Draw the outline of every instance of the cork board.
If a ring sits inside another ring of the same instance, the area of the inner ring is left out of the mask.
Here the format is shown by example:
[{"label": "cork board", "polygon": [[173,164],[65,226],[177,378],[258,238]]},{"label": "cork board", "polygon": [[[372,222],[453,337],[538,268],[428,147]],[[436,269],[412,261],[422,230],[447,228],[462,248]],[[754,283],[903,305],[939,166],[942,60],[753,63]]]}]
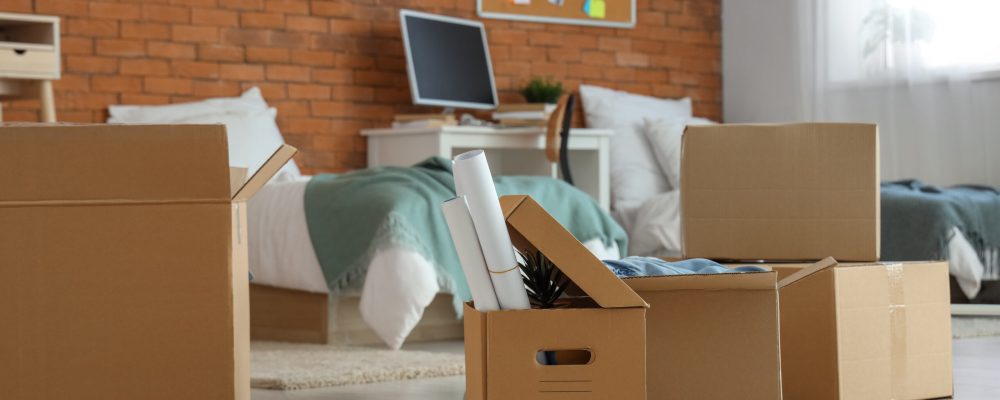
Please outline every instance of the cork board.
[{"label": "cork board", "polygon": [[609,27],[628,28],[634,27],[635,21],[635,0],[477,0],[477,8],[479,16],[485,18],[508,19],[514,20]]}]

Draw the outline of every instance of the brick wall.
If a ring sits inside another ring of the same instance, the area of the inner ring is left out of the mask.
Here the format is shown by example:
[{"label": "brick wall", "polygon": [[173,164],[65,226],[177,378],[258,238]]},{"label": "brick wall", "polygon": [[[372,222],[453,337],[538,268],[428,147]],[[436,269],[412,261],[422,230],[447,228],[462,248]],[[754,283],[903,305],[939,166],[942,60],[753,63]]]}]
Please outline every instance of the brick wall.
[{"label": "brick wall", "polygon": [[[187,101],[215,96],[233,96],[250,87],[260,86],[267,100],[278,109],[278,123],[287,140],[304,151],[297,160],[307,174],[365,167],[365,143],[358,129],[387,125],[395,112],[435,111],[411,106],[398,23],[398,8],[404,7],[474,19],[476,0],[100,0],[0,0],[0,11],[62,15],[63,78],[55,84],[58,119],[63,121],[104,122],[109,103],[156,104]],[[584,82],[664,97],[692,96],[696,115],[721,119],[720,30],[720,0],[637,0],[637,26],[633,29],[612,29],[485,19],[501,101],[518,101],[517,88],[535,75],[556,77],[572,89]],[[37,101],[18,101],[5,104],[5,120],[39,120]]]}]

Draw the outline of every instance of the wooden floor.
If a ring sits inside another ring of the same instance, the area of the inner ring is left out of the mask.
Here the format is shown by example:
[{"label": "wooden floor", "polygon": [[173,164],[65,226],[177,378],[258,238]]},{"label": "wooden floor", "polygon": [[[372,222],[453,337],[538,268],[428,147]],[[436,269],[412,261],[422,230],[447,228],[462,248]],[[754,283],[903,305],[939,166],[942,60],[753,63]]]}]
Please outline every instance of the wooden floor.
[{"label": "wooden floor", "polygon": [[[417,400],[462,399],[464,392],[464,377],[449,377],[384,383],[367,385],[345,386],[336,388],[285,392],[280,391],[254,390],[252,394],[252,400],[347,400],[366,399],[375,400],[404,399]],[[1000,400],[1000,337],[958,339],[954,340],[955,400]],[[461,342],[438,342],[440,343],[420,344],[406,347],[416,350],[462,352]]]}]

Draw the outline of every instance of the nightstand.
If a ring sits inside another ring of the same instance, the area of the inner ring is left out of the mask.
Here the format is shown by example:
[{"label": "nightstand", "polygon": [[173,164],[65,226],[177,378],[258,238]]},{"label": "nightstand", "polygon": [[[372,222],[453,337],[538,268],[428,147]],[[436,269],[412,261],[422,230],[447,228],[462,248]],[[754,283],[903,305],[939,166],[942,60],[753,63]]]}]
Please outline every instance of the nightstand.
[{"label": "nightstand", "polygon": [[[28,98],[38,98],[41,102],[42,118],[44,122],[56,122],[52,81],[60,78],[59,17],[49,16],[6,13],[0,13],[0,101]],[[2,121],[2,108],[0,108],[0,121]]]},{"label": "nightstand", "polygon": [[[361,134],[367,138],[368,168],[386,165],[401,166],[410,166],[431,156],[438,156],[450,159],[456,155],[469,150],[482,149],[486,151],[492,174],[497,175],[537,175],[558,177],[558,169],[545,158],[545,127],[503,128],[454,125],[430,128],[394,128],[361,130]],[[599,129],[571,129],[568,146],[570,163],[576,186],[596,199],[603,209],[608,210],[610,206],[609,163],[609,139],[614,131]]]}]

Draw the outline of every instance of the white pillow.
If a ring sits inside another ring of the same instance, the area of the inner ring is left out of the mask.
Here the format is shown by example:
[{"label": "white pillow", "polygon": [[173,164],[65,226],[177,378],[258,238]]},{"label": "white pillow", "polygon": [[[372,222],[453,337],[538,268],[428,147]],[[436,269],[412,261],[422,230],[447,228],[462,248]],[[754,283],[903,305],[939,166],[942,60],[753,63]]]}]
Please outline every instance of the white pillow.
[{"label": "white pillow", "polygon": [[[164,105],[109,105],[109,123],[155,124],[226,124],[229,147],[230,165],[249,168],[248,174],[253,174],[284,141],[275,121],[276,109],[269,108],[260,91],[256,86],[244,92],[240,97],[220,98],[213,98],[195,102]],[[284,165],[273,180],[278,181],[295,179],[301,176],[300,171],[293,160]]]},{"label": "white pillow", "polygon": [[646,119],[644,133],[652,149],[656,161],[671,187],[675,189],[680,189],[681,140],[683,133],[687,125],[704,125],[715,124],[715,122],[703,118],[696,117],[692,118]]},{"label": "white pillow", "polygon": [[163,105],[109,105],[109,123],[127,123],[164,124],[175,123],[180,119],[223,113],[240,112],[251,112],[267,110],[268,106],[264,100],[258,87],[254,87],[244,92],[240,97],[220,98],[213,98],[195,102]]},{"label": "white pillow", "polygon": [[[266,108],[260,111],[252,112],[234,112],[214,114],[201,114],[183,118],[179,118],[169,122],[177,124],[224,124],[226,128],[229,148],[229,164],[232,166],[247,167],[249,177],[258,170],[274,151],[284,143],[283,139],[275,121],[276,110],[272,108]],[[273,179],[277,181],[293,180],[301,176],[299,169],[293,160],[284,165]]]},{"label": "white pillow", "polygon": [[610,139],[610,179],[613,209],[623,209],[637,207],[646,199],[658,193],[668,191],[670,187],[666,179],[662,174],[643,132],[644,118],[665,118],[692,117],[691,99],[687,98],[677,100],[663,99],[627,93],[590,85],[580,85],[580,91],[587,124],[590,128],[613,129],[615,133]]}]

